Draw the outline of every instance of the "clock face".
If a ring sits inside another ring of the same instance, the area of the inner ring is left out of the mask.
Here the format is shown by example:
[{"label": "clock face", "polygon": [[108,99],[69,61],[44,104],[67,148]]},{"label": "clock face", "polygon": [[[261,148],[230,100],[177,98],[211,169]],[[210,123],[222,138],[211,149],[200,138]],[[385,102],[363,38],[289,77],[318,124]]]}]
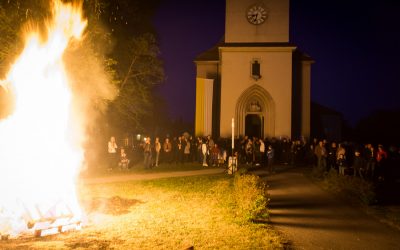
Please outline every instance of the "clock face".
[{"label": "clock face", "polygon": [[254,5],[247,10],[246,16],[248,21],[252,24],[258,25],[264,23],[267,18],[267,12],[265,8],[259,5]]}]

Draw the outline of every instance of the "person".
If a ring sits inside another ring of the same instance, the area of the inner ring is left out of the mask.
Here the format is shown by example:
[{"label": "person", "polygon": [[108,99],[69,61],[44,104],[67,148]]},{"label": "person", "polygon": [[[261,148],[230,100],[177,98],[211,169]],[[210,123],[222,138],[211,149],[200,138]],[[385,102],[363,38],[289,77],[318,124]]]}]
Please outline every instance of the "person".
[{"label": "person", "polygon": [[201,144],[202,154],[203,163],[202,166],[204,167],[208,167],[207,161],[208,149],[206,140],[202,140],[202,146]]},{"label": "person", "polygon": [[172,160],[172,145],[169,139],[170,138],[166,138],[163,144],[164,160],[166,162],[170,164]]},{"label": "person", "polygon": [[315,148],[315,154],[317,158],[317,166],[319,169],[323,169],[326,170],[326,162],[327,152],[324,144],[323,141],[319,141],[318,145]]},{"label": "person", "polygon": [[246,157],[246,164],[248,165],[253,163],[253,144],[252,139],[249,138],[247,142],[245,147]]},{"label": "person", "polygon": [[220,153],[220,150],[217,144],[215,142],[213,148],[211,148],[210,152],[211,156],[210,163],[212,166],[215,166],[219,164],[218,161],[218,157]]},{"label": "person", "polygon": [[336,170],[337,166],[336,167],[337,156],[336,158],[337,152],[337,146],[336,142],[332,142],[331,145],[328,150],[327,161],[327,168],[328,172],[332,169]]},{"label": "person", "polygon": [[197,159],[198,163],[202,163],[203,159],[202,149],[203,139],[201,137],[197,137],[197,145],[196,143],[197,151]]},{"label": "person", "polygon": [[186,137],[182,136],[183,138],[183,155],[184,153],[183,162],[185,162],[186,163],[190,161],[191,145],[190,141]]},{"label": "person", "polygon": [[361,155],[361,154],[360,150],[356,149],[354,153],[353,166],[352,165],[354,172],[354,176],[358,176],[364,179],[365,171],[364,171],[366,163],[364,158]]},{"label": "person", "polygon": [[345,175],[346,173],[346,167],[347,169],[345,155],[343,154],[339,154],[338,157],[337,161],[337,165],[339,169],[339,174],[341,175]]},{"label": "person", "polygon": [[366,161],[366,171],[365,176],[366,174],[367,179],[372,180],[374,179],[375,175],[376,155],[375,148],[371,145],[373,144],[368,144],[365,146],[364,157]]},{"label": "person", "polygon": [[118,162],[117,148],[118,148],[115,137],[111,135],[110,140],[108,143],[108,148],[109,160],[108,164],[109,170],[112,170],[114,166],[115,167],[116,167]]},{"label": "person", "polygon": [[152,152],[151,139],[152,138],[149,137],[145,138],[145,142],[143,147],[144,151],[144,167],[147,169],[151,168],[152,162]]},{"label": "person", "polygon": [[183,140],[183,136],[178,136],[177,140],[176,140],[174,145],[175,153],[175,162],[178,163],[183,163],[184,157],[184,149]]},{"label": "person", "polygon": [[260,162],[261,166],[266,166],[264,165],[265,163],[265,145],[264,141],[260,138],[259,140],[260,144]]},{"label": "person", "polygon": [[270,173],[274,173],[275,172],[274,169],[274,155],[275,155],[273,147],[270,145],[268,146],[267,155],[267,168]]},{"label": "person", "polygon": [[255,165],[256,166],[260,166],[261,164],[261,149],[260,151],[261,144],[259,138],[256,138],[256,136],[253,140],[254,142],[253,147],[254,155],[254,159],[253,157]]},{"label": "person", "polygon": [[161,148],[161,144],[159,140],[159,137],[157,137],[156,136],[154,145],[155,155],[155,167],[157,167],[159,163],[159,159]]},{"label": "person", "polygon": [[387,152],[384,149],[382,144],[378,145],[378,148],[376,156],[376,168],[377,174],[376,172],[379,181],[383,181],[384,180],[384,176],[386,164],[386,159],[387,161],[388,156]]},{"label": "person", "polygon": [[127,157],[127,155],[124,148],[121,148],[120,153],[120,160],[118,166],[119,164],[120,169],[127,169],[129,168],[129,164],[130,160]]}]

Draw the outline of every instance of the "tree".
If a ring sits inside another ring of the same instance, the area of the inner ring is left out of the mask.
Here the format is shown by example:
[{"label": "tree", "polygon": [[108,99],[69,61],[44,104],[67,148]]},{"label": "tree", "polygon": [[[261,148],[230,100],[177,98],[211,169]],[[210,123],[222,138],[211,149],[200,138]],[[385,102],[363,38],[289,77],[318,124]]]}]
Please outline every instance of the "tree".
[{"label": "tree", "polygon": [[137,37],[131,38],[128,45],[128,55],[130,63],[118,87],[119,93],[115,101],[111,103],[110,116],[115,126],[125,129],[144,130],[144,121],[154,118],[152,113],[154,102],[153,88],[155,84],[159,83],[163,80],[164,75],[161,61],[158,58],[159,51],[154,35],[147,33]]},{"label": "tree", "polygon": [[[65,55],[65,60],[72,79],[74,91],[87,98],[80,98],[79,102],[88,101],[92,102],[93,109],[98,110],[109,119],[107,123],[117,129],[128,131],[145,128],[145,123],[152,119],[153,93],[154,85],[162,81],[164,77],[162,63],[158,57],[159,51],[149,15],[159,0],[139,1],[115,0],[110,1],[102,0],[83,0],[84,11],[88,20],[88,26],[83,41],[70,48]],[[20,53],[23,43],[23,37],[19,31],[24,27],[35,25],[39,26],[51,15],[50,6],[51,1],[45,0],[16,0],[0,2],[0,31],[2,35],[0,39],[0,79],[4,77],[15,57]],[[147,8],[149,3],[153,8]],[[107,113],[107,106],[110,108]]]}]

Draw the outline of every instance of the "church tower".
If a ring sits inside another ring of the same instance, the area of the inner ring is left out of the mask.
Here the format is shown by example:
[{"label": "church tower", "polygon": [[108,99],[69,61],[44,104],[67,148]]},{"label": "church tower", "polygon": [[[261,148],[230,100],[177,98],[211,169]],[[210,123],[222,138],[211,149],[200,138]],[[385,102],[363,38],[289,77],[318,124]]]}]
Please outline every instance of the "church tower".
[{"label": "church tower", "polygon": [[219,44],[198,56],[195,61],[197,70],[196,87],[196,114],[195,129],[196,135],[204,135],[211,134],[215,137],[229,137],[232,132],[232,117],[234,121],[235,135],[255,136],[260,138],[285,137],[289,138],[302,136],[309,137],[310,133],[310,76],[312,60],[289,42],[289,0],[226,0],[225,38]]}]

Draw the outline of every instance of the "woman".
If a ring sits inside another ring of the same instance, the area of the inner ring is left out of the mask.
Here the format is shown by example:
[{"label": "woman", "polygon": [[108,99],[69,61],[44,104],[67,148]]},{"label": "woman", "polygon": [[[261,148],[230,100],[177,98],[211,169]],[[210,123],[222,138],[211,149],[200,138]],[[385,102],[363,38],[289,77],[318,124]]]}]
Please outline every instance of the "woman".
[{"label": "woman", "polygon": [[108,164],[109,166],[109,170],[112,170],[113,167],[117,166],[118,161],[117,150],[118,147],[114,136],[111,136],[110,140],[108,143],[108,150],[109,160]]}]

